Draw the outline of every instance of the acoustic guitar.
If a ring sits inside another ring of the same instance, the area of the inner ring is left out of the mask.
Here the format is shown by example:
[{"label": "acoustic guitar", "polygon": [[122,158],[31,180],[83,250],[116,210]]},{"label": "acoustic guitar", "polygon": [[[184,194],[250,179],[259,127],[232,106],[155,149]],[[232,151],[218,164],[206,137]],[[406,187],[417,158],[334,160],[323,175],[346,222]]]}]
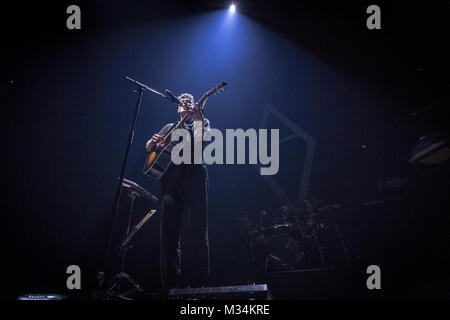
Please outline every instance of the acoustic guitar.
[{"label": "acoustic guitar", "polygon": [[[190,114],[185,114],[178,122],[174,124],[168,132],[163,137],[161,142],[153,147],[149,152],[144,165],[143,173],[148,175],[155,179],[161,178],[171,164],[171,153],[173,148],[177,143],[171,141],[171,134],[177,129],[181,127],[188,118]],[[218,94],[224,90],[227,84],[226,82],[222,82],[208,91],[194,104],[197,106],[201,106],[202,113],[204,108],[204,103],[209,96]]]}]

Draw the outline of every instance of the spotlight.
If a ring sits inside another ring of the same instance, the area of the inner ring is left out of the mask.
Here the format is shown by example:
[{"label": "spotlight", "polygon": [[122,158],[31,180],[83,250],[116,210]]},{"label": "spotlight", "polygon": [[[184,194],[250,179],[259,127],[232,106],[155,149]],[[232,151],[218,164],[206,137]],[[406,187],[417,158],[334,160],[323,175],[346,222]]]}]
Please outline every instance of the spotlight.
[{"label": "spotlight", "polygon": [[233,4],[231,4],[229,8],[229,12],[232,13],[234,13],[236,9],[236,6]]}]

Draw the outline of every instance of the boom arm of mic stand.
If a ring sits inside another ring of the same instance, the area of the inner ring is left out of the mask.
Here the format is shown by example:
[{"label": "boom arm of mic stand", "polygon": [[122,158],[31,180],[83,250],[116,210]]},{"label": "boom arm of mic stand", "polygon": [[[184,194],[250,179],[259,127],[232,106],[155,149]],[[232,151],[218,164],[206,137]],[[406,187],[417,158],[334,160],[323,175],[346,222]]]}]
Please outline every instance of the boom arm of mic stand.
[{"label": "boom arm of mic stand", "polygon": [[135,84],[140,87],[140,88],[145,89],[157,95],[161,96],[161,97],[177,104],[181,104],[181,102],[179,100],[173,93],[166,89],[165,91],[166,95],[157,91],[157,90],[151,88],[137,81],[126,76],[123,78]]},{"label": "boom arm of mic stand", "polygon": [[154,89],[151,88],[137,81],[126,76],[124,76],[124,80],[125,79],[137,85],[142,88],[147,90],[164,98],[167,99],[167,97],[163,94]]}]

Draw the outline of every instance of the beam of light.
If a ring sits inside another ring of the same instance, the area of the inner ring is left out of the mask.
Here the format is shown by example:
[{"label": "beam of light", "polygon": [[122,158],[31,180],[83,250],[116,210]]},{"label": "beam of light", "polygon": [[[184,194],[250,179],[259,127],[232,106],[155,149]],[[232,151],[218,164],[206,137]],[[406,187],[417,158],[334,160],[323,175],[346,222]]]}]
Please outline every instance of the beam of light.
[{"label": "beam of light", "polygon": [[236,8],[235,4],[231,4],[229,8],[229,11],[232,15],[236,10]]}]

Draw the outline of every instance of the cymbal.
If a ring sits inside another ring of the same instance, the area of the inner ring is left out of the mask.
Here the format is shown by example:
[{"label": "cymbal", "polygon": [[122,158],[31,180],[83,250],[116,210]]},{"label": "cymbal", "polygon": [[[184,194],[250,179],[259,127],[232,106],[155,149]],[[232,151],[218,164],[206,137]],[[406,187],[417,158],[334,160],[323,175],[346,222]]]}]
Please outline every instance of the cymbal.
[{"label": "cymbal", "polygon": [[268,229],[275,229],[283,227],[292,227],[296,225],[295,223],[291,223],[287,222],[288,223],[276,224],[272,226],[269,226]]}]

